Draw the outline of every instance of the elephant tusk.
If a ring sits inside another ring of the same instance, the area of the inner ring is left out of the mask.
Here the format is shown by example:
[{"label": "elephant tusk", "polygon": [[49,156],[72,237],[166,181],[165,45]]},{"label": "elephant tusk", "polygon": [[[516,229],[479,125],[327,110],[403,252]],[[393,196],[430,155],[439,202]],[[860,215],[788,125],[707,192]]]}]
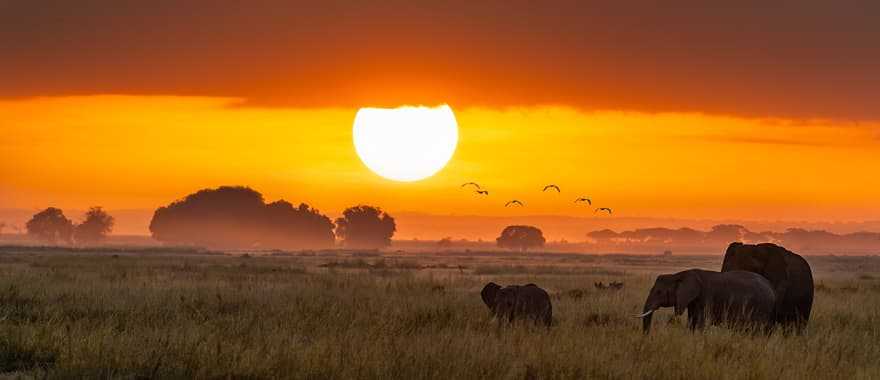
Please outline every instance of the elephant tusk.
[{"label": "elephant tusk", "polygon": [[653,313],[656,309],[651,309],[653,310],[650,310],[641,314],[636,315],[633,317],[638,318],[643,318]]}]

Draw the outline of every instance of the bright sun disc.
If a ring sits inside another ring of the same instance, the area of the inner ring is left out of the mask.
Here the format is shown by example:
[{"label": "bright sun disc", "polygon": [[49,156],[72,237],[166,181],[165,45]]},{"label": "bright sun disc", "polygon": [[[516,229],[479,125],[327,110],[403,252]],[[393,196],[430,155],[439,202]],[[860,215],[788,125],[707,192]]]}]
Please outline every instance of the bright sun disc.
[{"label": "bright sun disc", "polygon": [[432,176],[444,167],[452,157],[457,145],[458,137],[458,127],[453,111],[447,104],[436,107],[412,107],[408,106],[391,109],[373,108],[361,108],[357,113],[354,121],[353,138],[356,152],[365,165],[376,174],[388,179],[405,182],[417,181]]}]

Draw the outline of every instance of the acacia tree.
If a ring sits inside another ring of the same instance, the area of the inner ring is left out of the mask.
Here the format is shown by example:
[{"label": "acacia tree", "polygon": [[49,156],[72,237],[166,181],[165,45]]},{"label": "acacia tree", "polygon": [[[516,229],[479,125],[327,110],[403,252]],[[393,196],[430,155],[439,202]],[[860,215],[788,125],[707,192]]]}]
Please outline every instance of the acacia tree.
[{"label": "acacia tree", "polygon": [[75,241],[79,244],[94,244],[103,240],[111,232],[114,225],[115,219],[107,213],[100,207],[92,207],[86,212],[84,221],[75,227],[74,234]]},{"label": "acacia tree", "polygon": [[63,211],[54,207],[50,207],[36,214],[27,222],[26,227],[28,235],[49,243],[54,244],[60,241],[70,243],[72,238],[74,227],[72,222],[64,216]]},{"label": "acacia tree", "polygon": [[164,243],[225,249],[232,248],[265,248],[282,249],[327,248],[334,245],[333,225],[330,218],[304,203],[296,206],[289,202],[281,200],[267,204],[260,193],[248,187],[238,186],[222,186],[215,189],[203,189],[156,210],[149,227],[154,239]]},{"label": "acacia tree", "polygon": [[533,226],[516,225],[506,227],[501,234],[496,240],[497,245],[502,248],[515,249],[525,251],[529,249],[543,246],[546,241],[541,230]]},{"label": "acacia tree", "polygon": [[350,248],[379,248],[391,245],[391,238],[396,230],[395,219],[377,207],[362,205],[347,208],[343,213],[343,216],[336,220],[336,236],[342,240],[344,246]]}]

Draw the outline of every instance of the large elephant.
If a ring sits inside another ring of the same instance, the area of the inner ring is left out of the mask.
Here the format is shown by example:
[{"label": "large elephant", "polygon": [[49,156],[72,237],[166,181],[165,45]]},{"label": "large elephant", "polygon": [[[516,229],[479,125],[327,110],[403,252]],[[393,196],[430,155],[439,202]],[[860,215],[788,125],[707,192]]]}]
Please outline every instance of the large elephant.
[{"label": "large elephant", "polygon": [[793,326],[798,333],[802,333],[806,326],[810,316],[814,293],[814,284],[810,266],[804,258],[782,247],[769,243],[754,245],[750,245],[739,243],[733,243],[728,248],[725,254],[721,272],[741,270],[757,273],[768,279],[776,292],[777,302],[775,311],[776,315],[776,322],[785,327]]},{"label": "large elephant", "polygon": [[549,295],[542,289],[534,284],[521,285],[512,285],[503,287],[490,281],[481,292],[481,298],[499,322],[506,321],[511,322],[518,319],[529,319],[537,323],[541,323],[549,327],[552,322],[552,306]]},{"label": "large elephant", "polygon": [[679,315],[688,310],[688,326],[691,330],[704,328],[707,316],[712,324],[727,323],[737,327],[756,327],[768,332],[772,328],[775,294],[769,281],[760,275],[745,271],[718,272],[694,269],[677,273],[658,276],[645,302],[642,314],[637,317],[643,318],[643,330],[646,334],[650,331],[653,312],[662,307],[674,307],[674,315]]}]

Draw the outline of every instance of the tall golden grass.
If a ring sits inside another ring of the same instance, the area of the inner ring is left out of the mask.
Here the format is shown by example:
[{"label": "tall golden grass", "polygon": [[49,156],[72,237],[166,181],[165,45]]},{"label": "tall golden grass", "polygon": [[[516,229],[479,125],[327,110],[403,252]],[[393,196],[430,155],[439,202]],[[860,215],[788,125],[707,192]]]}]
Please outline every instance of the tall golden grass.
[{"label": "tall golden grass", "polygon": [[[648,378],[653,379],[880,378],[880,258],[810,257],[818,283],[813,318],[805,336],[756,336],[714,327],[697,334],[685,329],[684,318],[672,319],[670,309],[656,313],[653,332],[645,337],[636,318],[656,274],[696,267],[719,269],[720,256],[666,258],[610,256],[542,255],[393,254],[355,257],[345,252],[273,255],[201,255],[196,253],[55,251],[50,250],[0,251],[0,373],[27,378],[336,378],[467,379]],[[503,284],[534,282],[552,294],[555,323],[549,330],[527,325],[497,326],[480,300],[479,290],[488,280]],[[603,291],[593,288],[594,281],[624,281],[623,291]]]}]

